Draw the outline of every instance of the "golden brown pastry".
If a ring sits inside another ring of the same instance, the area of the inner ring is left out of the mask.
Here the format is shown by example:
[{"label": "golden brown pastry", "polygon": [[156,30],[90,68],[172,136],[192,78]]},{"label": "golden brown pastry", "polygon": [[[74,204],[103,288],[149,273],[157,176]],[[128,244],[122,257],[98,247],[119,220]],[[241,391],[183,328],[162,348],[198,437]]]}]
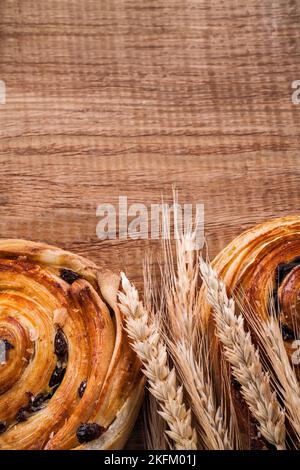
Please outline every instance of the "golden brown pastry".
[{"label": "golden brown pastry", "polygon": [[[269,221],[254,227],[243,233],[230,243],[213,261],[213,266],[225,282],[229,294],[238,297],[240,305],[237,310],[245,311],[250,309],[264,321],[274,310],[280,321],[283,340],[290,357],[293,351],[292,344],[300,325],[300,298],[299,294],[300,282],[300,216],[290,216]],[[247,448],[265,448],[267,444],[257,435],[256,427],[248,413],[247,407],[239,392],[237,384],[233,380],[232,384],[239,424],[244,441],[243,445]],[[211,309],[205,300],[205,292],[202,288],[203,315],[208,322],[211,340],[216,381],[220,378],[220,347],[214,333],[214,325]]]},{"label": "golden brown pastry", "polygon": [[122,326],[122,317],[117,305],[117,294],[120,276],[101,269],[91,262],[79,256],[48,245],[20,240],[1,240],[0,245],[0,339],[5,346],[5,361],[0,366],[0,449],[119,449],[123,447],[133,427],[142,399],[144,381],[141,374],[138,360],[130,348]]}]

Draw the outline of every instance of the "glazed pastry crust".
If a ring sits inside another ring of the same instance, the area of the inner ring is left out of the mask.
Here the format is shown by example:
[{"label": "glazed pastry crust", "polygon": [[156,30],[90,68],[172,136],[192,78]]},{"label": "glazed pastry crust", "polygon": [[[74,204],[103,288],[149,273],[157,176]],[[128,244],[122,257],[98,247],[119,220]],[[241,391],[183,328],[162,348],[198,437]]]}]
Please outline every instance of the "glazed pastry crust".
[{"label": "glazed pastry crust", "polygon": [[[236,238],[216,256],[212,263],[214,268],[224,280],[229,292],[236,292],[242,289],[249,295],[251,287],[251,293],[255,294],[255,285],[265,295],[259,309],[259,314],[265,319],[267,314],[266,307],[266,302],[275,279],[274,275],[276,267],[282,263],[287,263],[300,254],[300,216],[287,216],[289,217],[278,218],[256,226],[244,232]],[[211,309],[205,300],[204,289],[202,289],[202,302],[204,306],[202,312],[207,322],[211,315]],[[264,285],[258,285],[258,279],[266,281]],[[256,276],[254,284],[253,276]]]},{"label": "glazed pastry crust", "polygon": [[[300,256],[300,216],[288,216],[271,220],[247,230],[235,239],[219,253],[212,263],[214,268],[225,282],[229,295],[234,295],[238,300],[236,304],[237,311],[242,313],[244,309],[249,309],[264,322],[270,315],[270,302],[276,303],[275,293],[280,302],[280,320],[288,332],[299,325],[299,304],[297,300],[300,284],[300,268],[296,265],[300,260],[289,268],[291,272],[279,285],[278,274],[278,269],[291,263]],[[204,285],[201,289],[202,316],[206,323],[210,337],[213,366],[216,384],[221,388],[221,360],[220,345],[215,334],[215,329],[211,307],[206,301]],[[243,405],[240,395],[235,403],[240,427],[240,432],[244,439],[244,446],[249,449],[250,431],[251,427],[246,405]],[[291,352],[291,340],[284,338],[287,351]]]},{"label": "glazed pastry crust", "polygon": [[[119,449],[123,447],[133,427],[143,396],[144,380],[140,371],[140,364],[130,347],[123,329],[123,319],[117,303],[117,294],[119,286],[119,275],[103,269],[80,256],[46,244],[13,239],[0,241],[0,339],[4,338],[14,346],[8,353],[8,362],[0,366],[0,421],[9,424],[6,432],[0,434],[0,449]],[[54,347],[57,329],[62,329],[68,344],[68,357],[64,376],[55,393],[35,412],[30,414],[25,421],[17,422],[18,412],[28,404],[29,393],[34,397],[49,390],[49,385],[58,360]],[[75,433],[81,423],[97,423],[102,429],[102,435],[90,442],[79,443]],[[61,277],[62,270],[70,270],[79,276],[70,283]],[[78,396],[79,387],[84,380],[87,384],[83,397]]]}]

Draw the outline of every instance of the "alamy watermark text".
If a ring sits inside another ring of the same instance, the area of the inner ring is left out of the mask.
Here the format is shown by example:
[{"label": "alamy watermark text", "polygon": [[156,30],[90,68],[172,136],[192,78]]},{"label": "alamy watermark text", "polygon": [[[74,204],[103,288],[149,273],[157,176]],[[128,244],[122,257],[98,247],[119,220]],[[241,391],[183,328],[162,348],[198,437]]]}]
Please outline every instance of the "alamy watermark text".
[{"label": "alamy watermark text", "polygon": [[120,196],[117,205],[107,203],[98,205],[96,215],[101,218],[97,225],[96,230],[98,238],[102,240],[111,239],[119,239],[124,240],[131,239],[135,240],[140,239],[177,239],[181,238],[183,234],[187,235],[193,231],[193,240],[191,244],[191,249],[202,249],[204,242],[204,204],[180,204],[176,202],[170,205],[166,203],[146,205],[142,203],[135,203],[128,205],[128,201],[126,196]]}]

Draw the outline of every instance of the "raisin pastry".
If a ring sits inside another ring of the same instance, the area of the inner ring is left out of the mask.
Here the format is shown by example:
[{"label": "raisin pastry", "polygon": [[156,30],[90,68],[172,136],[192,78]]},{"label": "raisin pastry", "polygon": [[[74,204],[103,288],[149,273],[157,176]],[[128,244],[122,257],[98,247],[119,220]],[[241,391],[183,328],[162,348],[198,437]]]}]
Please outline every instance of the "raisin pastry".
[{"label": "raisin pastry", "polygon": [[[290,357],[294,351],[293,344],[295,333],[300,328],[300,303],[299,299],[300,279],[300,216],[288,216],[263,223],[243,233],[230,243],[213,261],[213,266],[225,282],[229,293],[233,293],[238,299],[237,306],[238,310],[251,309],[264,321],[274,310],[280,320],[282,335],[286,349]],[[257,434],[257,429],[248,412],[247,406],[243,400],[237,383],[233,379],[232,384],[238,421],[243,442],[245,448],[265,448],[269,445]],[[212,318],[210,305],[206,304],[204,287],[201,292],[204,318],[206,318],[211,337],[214,366],[217,383],[221,373],[220,368],[221,360],[220,347],[214,332],[214,323]],[[299,377],[299,366],[295,366],[295,370]]]},{"label": "raisin pastry", "polygon": [[0,245],[0,339],[5,355],[0,364],[0,449],[122,449],[132,429],[142,401],[144,384],[139,362],[130,347],[122,326],[122,317],[117,304],[117,294],[120,276],[101,269],[91,262],[79,256],[48,245],[20,240],[1,240]]}]

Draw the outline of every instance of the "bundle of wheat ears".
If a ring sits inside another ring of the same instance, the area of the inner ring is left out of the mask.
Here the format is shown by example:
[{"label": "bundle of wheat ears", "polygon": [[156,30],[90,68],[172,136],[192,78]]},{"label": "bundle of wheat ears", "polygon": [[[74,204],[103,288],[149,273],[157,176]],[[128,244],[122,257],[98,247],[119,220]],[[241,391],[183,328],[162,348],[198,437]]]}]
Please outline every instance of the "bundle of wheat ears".
[{"label": "bundle of wheat ears", "polygon": [[[262,321],[253,308],[242,307],[240,298],[230,292],[222,278],[200,251],[192,249],[193,237],[191,233],[176,241],[176,249],[172,251],[170,243],[164,242],[162,259],[159,263],[159,277],[149,266],[154,264],[147,259],[144,270],[144,294],[142,302],[134,285],[122,273],[122,288],[119,294],[120,307],[124,315],[126,328],[131,344],[141,361],[147,381],[149,394],[145,408],[147,449],[206,450],[272,449],[298,449],[300,440],[300,391],[296,368],[291,362],[282,335],[280,320],[275,314]],[[207,316],[208,308],[212,316]]]}]

